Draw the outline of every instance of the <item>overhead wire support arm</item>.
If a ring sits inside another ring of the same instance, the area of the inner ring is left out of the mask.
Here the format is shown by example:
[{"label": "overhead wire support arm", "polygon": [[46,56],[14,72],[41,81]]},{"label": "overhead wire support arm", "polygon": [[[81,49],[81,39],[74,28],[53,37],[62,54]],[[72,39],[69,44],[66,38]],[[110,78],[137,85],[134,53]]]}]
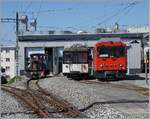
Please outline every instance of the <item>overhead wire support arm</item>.
[{"label": "overhead wire support arm", "polygon": [[12,22],[16,22],[16,19],[12,18],[1,18],[1,22],[5,23]]}]

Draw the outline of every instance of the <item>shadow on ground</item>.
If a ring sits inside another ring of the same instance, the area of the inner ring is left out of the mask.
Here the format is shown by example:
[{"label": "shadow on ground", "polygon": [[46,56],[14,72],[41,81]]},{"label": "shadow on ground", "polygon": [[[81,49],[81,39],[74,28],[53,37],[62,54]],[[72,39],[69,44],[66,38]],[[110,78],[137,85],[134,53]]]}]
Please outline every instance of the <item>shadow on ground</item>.
[{"label": "shadow on ground", "polygon": [[134,74],[136,75],[128,75],[125,80],[145,80],[145,77],[141,77],[141,76]]},{"label": "shadow on ground", "polygon": [[132,75],[134,74],[130,75],[127,75],[126,78],[122,79],[112,79],[114,78],[110,79],[97,79],[93,78],[88,80],[97,80],[106,82],[106,81],[110,82],[108,81],[118,81],[131,80],[145,80],[144,74],[143,76],[140,76],[136,74]]}]

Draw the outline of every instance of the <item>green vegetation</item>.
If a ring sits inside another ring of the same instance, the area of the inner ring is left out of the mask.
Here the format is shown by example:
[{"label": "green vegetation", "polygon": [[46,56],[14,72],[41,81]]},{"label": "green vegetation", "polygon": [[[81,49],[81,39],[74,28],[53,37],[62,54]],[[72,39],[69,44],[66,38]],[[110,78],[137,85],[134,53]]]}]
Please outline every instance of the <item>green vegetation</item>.
[{"label": "green vegetation", "polygon": [[11,84],[15,82],[16,81],[21,81],[22,79],[20,76],[17,76],[13,77],[13,78],[9,80],[7,84]]}]

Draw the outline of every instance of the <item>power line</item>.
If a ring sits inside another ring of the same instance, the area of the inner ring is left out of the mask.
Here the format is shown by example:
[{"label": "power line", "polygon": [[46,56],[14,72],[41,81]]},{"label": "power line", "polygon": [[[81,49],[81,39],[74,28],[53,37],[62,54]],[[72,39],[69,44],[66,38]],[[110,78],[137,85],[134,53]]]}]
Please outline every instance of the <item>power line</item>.
[{"label": "power line", "polygon": [[[114,13],[117,15],[115,17],[119,15],[120,14],[124,13],[125,10],[126,15],[133,7],[134,6],[137,4],[141,3],[145,3],[145,1],[135,1],[133,2],[129,2],[125,3],[123,2],[116,5],[116,4],[111,6],[115,7],[113,10],[111,7],[111,12],[109,12],[105,14],[94,17],[88,17],[88,19],[86,21],[91,21],[91,22],[95,20],[96,21],[100,19],[100,18],[104,18],[104,20],[107,19],[106,21],[111,20],[113,18],[114,18],[112,14]],[[92,28],[96,28],[97,26],[98,25],[93,25]],[[85,20],[81,22],[80,23],[80,24],[85,23]],[[116,11],[116,6],[117,8],[120,7],[121,7],[121,8],[121,9],[118,9]],[[104,8],[106,8],[106,5],[104,5]],[[123,7],[125,8],[122,9],[122,8]],[[105,13],[104,11],[103,13]],[[123,12],[120,12],[121,11]]]},{"label": "power line", "polygon": [[127,9],[129,6],[128,6],[124,8],[120,11],[121,10],[117,11],[118,12],[106,18],[97,25],[101,25],[101,24],[108,21],[109,20],[110,20],[119,14],[123,11]]},{"label": "power line", "polygon": [[43,1],[44,0],[41,0],[39,8],[37,14],[36,19],[37,19],[40,13]]},{"label": "power line", "polygon": [[131,7],[120,16],[120,18],[118,18],[117,22],[119,22],[123,17],[121,16],[125,16],[135,7],[133,6]]},{"label": "power line", "polygon": [[101,25],[103,23],[108,21],[109,20],[110,20],[118,15],[124,11],[132,6],[134,6],[138,4],[140,2],[135,1],[133,2],[129,4],[127,4],[129,5],[123,8],[123,9],[118,11],[114,14],[106,18],[97,25]]},{"label": "power line", "polygon": [[[74,9],[72,8],[65,8],[63,9],[52,9],[46,10],[42,10],[35,12],[37,11],[31,11],[25,12],[28,14],[39,13],[37,14],[46,13],[53,12],[57,12],[61,11],[59,12],[70,11]],[[26,11],[21,11],[18,13],[26,13],[24,12]]]},{"label": "power line", "polygon": [[28,11],[32,4],[32,1],[29,2],[31,3],[29,3],[24,11],[25,14],[27,11]]}]

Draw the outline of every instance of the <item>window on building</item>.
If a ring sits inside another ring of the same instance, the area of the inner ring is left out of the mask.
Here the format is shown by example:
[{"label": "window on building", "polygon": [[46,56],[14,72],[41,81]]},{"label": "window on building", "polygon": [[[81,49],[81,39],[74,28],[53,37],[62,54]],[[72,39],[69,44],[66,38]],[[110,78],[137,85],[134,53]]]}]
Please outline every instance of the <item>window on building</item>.
[{"label": "window on building", "polygon": [[6,62],[10,62],[10,58],[6,58]]},{"label": "window on building", "polygon": [[6,53],[9,53],[11,51],[8,49],[6,49]]},{"label": "window on building", "polygon": [[9,71],[10,69],[10,67],[8,66],[6,66],[6,71]]}]

